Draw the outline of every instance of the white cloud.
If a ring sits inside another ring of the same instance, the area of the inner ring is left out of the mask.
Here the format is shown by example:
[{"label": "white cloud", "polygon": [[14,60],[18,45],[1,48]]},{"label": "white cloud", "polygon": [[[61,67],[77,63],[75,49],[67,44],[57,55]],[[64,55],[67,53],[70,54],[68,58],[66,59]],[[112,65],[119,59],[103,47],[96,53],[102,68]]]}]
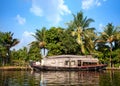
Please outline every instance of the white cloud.
[{"label": "white cloud", "polygon": [[30,37],[35,34],[32,32],[25,31],[24,30],[23,37]]},{"label": "white cloud", "polygon": [[61,15],[64,15],[66,13],[71,13],[71,12],[68,8],[64,3],[64,0],[58,0],[58,5],[59,3],[58,7],[58,11],[59,10]]},{"label": "white cloud", "polygon": [[93,5],[93,1],[95,0],[82,0],[82,9],[88,9]]},{"label": "white cloud", "polygon": [[98,6],[102,5],[100,4],[102,3],[98,0],[96,0],[96,1],[95,5]]},{"label": "white cloud", "polygon": [[31,9],[30,7],[30,11],[33,13],[37,16],[42,16],[43,14],[43,12],[41,8],[33,4],[32,7]]},{"label": "white cloud", "polygon": [[22,17],[18,14],[16,17],[16,19],[18,22],[18,23],[22,25],[25,24],[26,20],[26,19]]},{"label": "white cloud", "polygon": [[22,33],[21,44],[24,45],[29,45],[27,44],[31,42],[36,39],[31,35],[35,34],[32,32],[24,31],[23,35]]},{"label": "white cloud", "polygon": [[103,28],[103,24],[99,24],[99,29]]},{"label": "white cloud", "polygon": [[15,49],[14,48],[17,50],[25,46],[25,47],[29,46],[27,45],[33,41],[35,41],[35,38],[31,35],[35,34],[32,32],[24,31],[20,40],[19,39],[20,43],[16,45],[16,46],[11,49]]},{"label": "white cloud", "polygon": [[32,0],[32,7],[30,9],[30,13],[31,11],[34,15],[43,17],[48,21],[54,24],[58,24],[62,19],[62,16],[65,15],[69,14],[72,12],[68,9],[67,5],[64,4],[64,0]]},{"label": "white cloud", "polygon": [[82,9],[88,9],[95,6],[100,6],[102,2],[105,2],[107,0],[82,0]]},{"label": "white cloud", "polygon": [[99,30],[97,31],[101,31],[99,32],[103,31],[104,25],[101,23],[100,23],[98,28]]}]

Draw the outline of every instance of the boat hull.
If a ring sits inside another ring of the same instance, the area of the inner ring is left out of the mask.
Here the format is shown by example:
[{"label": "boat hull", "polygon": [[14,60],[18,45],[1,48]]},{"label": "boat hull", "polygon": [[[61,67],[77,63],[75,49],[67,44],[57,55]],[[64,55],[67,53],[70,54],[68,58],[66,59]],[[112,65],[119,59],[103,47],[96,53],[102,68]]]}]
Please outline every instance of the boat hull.
[{"label": "boat hull", "polygon": [[46,66],[34,65],[30,66],[34,69],[32,70],[41,71],[94,71],[105,70],[107,65],[106,64],[102,64],[100,65],[93,65],[87,66],[73,67],[56,67]]}]

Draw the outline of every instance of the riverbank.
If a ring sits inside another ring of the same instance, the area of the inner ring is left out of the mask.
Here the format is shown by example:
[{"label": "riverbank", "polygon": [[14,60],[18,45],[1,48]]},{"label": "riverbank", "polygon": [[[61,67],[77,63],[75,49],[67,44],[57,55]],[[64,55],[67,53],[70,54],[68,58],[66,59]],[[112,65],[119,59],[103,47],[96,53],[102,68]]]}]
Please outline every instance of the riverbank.
[{"label": "riverbank", "polygon": [[[31,67],[27,66],[28,67],[20,66],[2,66],[1,68],[0,66],[0,70],[3,70],[14,71],[27,70],[32,70]],[[120,68],[114,68],[116,67],[113,68],[107,67],[106,70],[120,70]]]},{"label": "riverbank", "polygon": [[0,70],[6,70],[13,71],[16,70],[14,71],[25,70],[31,70],[31,68],[30,67],[18,66],[2,66],[1,68],[0,66]]},{"label": "riverbank", "polygon": [[107,67],[106,70],[120,70],[120,68],[116,68],[114,67],[110,68],[112,67]]}]

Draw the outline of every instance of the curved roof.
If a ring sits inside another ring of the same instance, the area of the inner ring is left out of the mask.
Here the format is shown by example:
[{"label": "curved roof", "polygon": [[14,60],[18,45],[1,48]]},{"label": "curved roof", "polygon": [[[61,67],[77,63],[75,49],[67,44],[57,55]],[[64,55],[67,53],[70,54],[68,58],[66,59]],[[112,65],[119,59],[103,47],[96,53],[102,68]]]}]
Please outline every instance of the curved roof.
[{"label": "curved roof", "polygon": [[100,61],[96,58],[93,58],[92,55],[58,55],[54,56],[49,56],[46,58],[42,58],[45,60],[46,60],[50,59],[48,60],[56,59],[60,58],[58,59],[67,58],[73,59],[73,58],[82,60],[88,62],[96,62]]},{"label": "curved roof", "polygon": [[90,55],[57,55],[55,56],[48,56],[48,58],[94,58]]}]

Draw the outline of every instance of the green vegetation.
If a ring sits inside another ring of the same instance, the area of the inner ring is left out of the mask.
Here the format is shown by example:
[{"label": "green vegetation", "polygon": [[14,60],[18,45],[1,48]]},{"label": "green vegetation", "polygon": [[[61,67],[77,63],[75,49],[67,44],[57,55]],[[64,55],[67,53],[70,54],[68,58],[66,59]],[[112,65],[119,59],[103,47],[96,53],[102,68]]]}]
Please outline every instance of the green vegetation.
[{"label": "green vegetation", "polygon": [[76,14],[78,15],[73,15],[74,19],[71,23],[70,21],[69,27],[70,26],[74,28],[74,30],[72,34],[74,37],[76,35],[77,36],[76,39],[78,44],[80,45],[81,49],[81,53],[84,54],[85,54],[85,52],[93,53],[92,52],[94,47],[93,43],[94,45],[93,41],[95,37],[94,28],[89,28],[90,23],[93,22],[94,22],[94,20],[90,18],[86,19],[88,18],[83,16],[83,12],[79,12],[79,13]]},{"label": "green vegetation", "polygon": [[18,39],[13,39],[13,33],[9,32],[5,32],[4,34],[4,32],[0,32],[0,57],[2,64],[3,65],[7,63],[11,63],[11,50],[10,52],[11,47],[12,47],[19,43]]},{"label": "green vegetation", "polygon": [[28,47],[23,47],[22,49],[16,50],[15,49],[11,50],[12,47],[19,43],[18,39],[14,38],[13,37],[13,33],[9,32],[0,32],[0,64],[3,65],[14,65],[25,66],[28,61],[29,63],[29,60],[40,60],[43,58],[40,53],[41,49],[43,49],[45,55],[45,49],[48,49],[48,55],[56,55],[67,54],[82,55],[86,55],[91,54],[95,57],[99,58],[102,63],[105,63],[110,64],[110,67],[115,66],[115,67],[119,67],[120,65],[120,27],[117,27],[112,24],[113,23],[108,23],[104,28],[103,32],[98,32],[100,33],[95,32],[95,28],[93,27],[89,27],[90,23],[94,22],[94,20],[90,18],[84,17],[83,12],[79,11],[76,16],[73,13],[73,17],[74,19],[68,23],[67,24],[68,27],[67,28],[57,27],[52,27],[48,29],[47,29],[44,27],[40,29],[36,29],[35,35],[32,36],[35,37],[36,41],[34,41],[28,44],[29,45],[29,49]]},{"label": "green vegetation", "polygon": [[[120,54],[115,52],[117,51],[118,52],[120,48],[120,28],[119,27],[115,27],[110,23],[109,22],[107,26],[106,24],[106,28],[105,26],[103,32],[100,33],[100,35],[96,41],[97,45],[98,51],[102,52],[104,58],[102,59],[105,61],[104,59],[106,59],[108,60],[109,57],[110,68],[111,67],[115,64],[116,64],[116,62],[120,63],[118,62],[120,58]],[[117,57],[119,59],[114,59]]]}]

